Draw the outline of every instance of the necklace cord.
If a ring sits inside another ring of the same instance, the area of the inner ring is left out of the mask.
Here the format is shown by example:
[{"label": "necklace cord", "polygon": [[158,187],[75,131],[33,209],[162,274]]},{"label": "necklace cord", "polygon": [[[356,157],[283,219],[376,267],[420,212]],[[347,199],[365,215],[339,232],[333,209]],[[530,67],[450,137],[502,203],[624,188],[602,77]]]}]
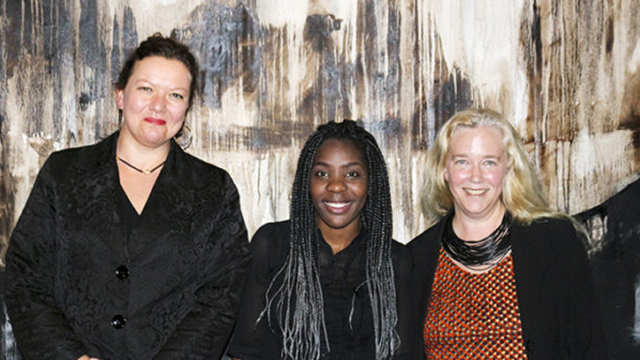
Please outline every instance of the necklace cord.
[{"label": "necklace cord", "polygon": [[129,167],[143,174],[147,175],[152,173],[161,167],[166,163],[166,160],[161,163],[153,168],[151,169],[141,169],[133,165],[120,157],[116,155],[116,158],[123,163]]}]

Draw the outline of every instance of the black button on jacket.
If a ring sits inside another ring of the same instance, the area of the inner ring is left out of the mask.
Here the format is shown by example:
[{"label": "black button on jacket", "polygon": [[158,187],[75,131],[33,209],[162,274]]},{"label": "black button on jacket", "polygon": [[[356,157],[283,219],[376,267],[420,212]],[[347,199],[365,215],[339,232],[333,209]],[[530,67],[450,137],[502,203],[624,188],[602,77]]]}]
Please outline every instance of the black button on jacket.
[{"label": "black button on jacket", "polygon": [[7,286],[6,301],[18,346],[25,359],[75,359],[84,354],[103,359],[215,359],[220,357],[230,334],[249,256],[247,234],[240,210],[238,193],[232,180],[225,171],[187,154],[172,141],[169,155],[140,217],[128,236],[124,234],[122,212],[117,199],[120,188],[115,157],[115,150],[118,132],[96,145],[57,152],[51,155],[40,172],[25,208],[12,235],[6,259]]}]

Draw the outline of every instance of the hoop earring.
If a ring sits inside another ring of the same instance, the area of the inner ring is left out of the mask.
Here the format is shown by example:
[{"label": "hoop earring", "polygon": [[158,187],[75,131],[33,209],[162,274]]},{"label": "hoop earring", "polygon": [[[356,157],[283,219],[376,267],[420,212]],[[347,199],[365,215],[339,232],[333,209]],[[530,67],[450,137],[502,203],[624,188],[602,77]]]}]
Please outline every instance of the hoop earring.
[{"label": "hoop earring", "polygon": [[185,122],[180,130],[174,137],[174,139],[178,145],[179,145],[185,150],[189,148],[192,142],[193,133],[192,132],[191,128]]}]

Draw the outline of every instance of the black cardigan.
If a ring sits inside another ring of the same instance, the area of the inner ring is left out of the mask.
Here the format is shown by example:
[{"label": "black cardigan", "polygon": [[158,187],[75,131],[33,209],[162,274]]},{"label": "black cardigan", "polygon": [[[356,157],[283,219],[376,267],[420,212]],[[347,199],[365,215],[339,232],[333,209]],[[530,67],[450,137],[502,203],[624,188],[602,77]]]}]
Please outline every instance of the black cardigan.
[{"label": "black cardigan", "polygon": [[96,145],[57,152],[49,157],[39,174],[27,203],[12,235],[6,259],[6,303],[19,348],[25,359],[53,358],[60,359],[75,359],[84,354],[103,359],[215,359],[220,357],[230,334],[240,298],[242,282],[249,257],[247,234],[239,206],[239,197],[233,181],[225,171],[187,154],[172,141],[168,157],[136,226],[132,230],[128,241],[123,232],[123,220],[118,201],[120,189],[115,153],[118,132]]},{"label": "black cardigan", "polygon": [[[594,290],[594,282],[584,247],[570,222],[566,220],[546,218],[534,222],[528,226],[513,225],[511,229],[512,253],[524,342],[528,360],[585,359],[602,360],[607,358],[604,345],[604,336]],[[418,301],[413,305],[417,320],[414,324],[414,346],[423,347],[422,328],[426,318],[426,312],[438,260],[445,223],[444,219],[408,243],[415,268],[413,276],[413,292]]]}]

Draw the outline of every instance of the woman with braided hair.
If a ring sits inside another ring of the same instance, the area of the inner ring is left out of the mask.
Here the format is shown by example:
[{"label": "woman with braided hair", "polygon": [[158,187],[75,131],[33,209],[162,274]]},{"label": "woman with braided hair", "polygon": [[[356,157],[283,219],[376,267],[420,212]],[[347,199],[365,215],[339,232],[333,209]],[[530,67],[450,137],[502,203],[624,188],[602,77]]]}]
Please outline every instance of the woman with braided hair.
[{"label": "woman with braided hair", "polygon": [[290,220],[265,225],[258,230],[251,243],[253,262],[247,282],[236,329],[229,352],[233,357],[244,360],[261,359],[387,359],[410,358],[404,346],[405,320],[402,311],[410,307],[397,304],[405,287],[401,280],[412,270],[404,247],[392,240],[392,216],[388,177],[383,156],[373,136],[353,121],[345,120],[339,123],[331,122],[321,126],[309,137],[300,154],[291,197]]}]

